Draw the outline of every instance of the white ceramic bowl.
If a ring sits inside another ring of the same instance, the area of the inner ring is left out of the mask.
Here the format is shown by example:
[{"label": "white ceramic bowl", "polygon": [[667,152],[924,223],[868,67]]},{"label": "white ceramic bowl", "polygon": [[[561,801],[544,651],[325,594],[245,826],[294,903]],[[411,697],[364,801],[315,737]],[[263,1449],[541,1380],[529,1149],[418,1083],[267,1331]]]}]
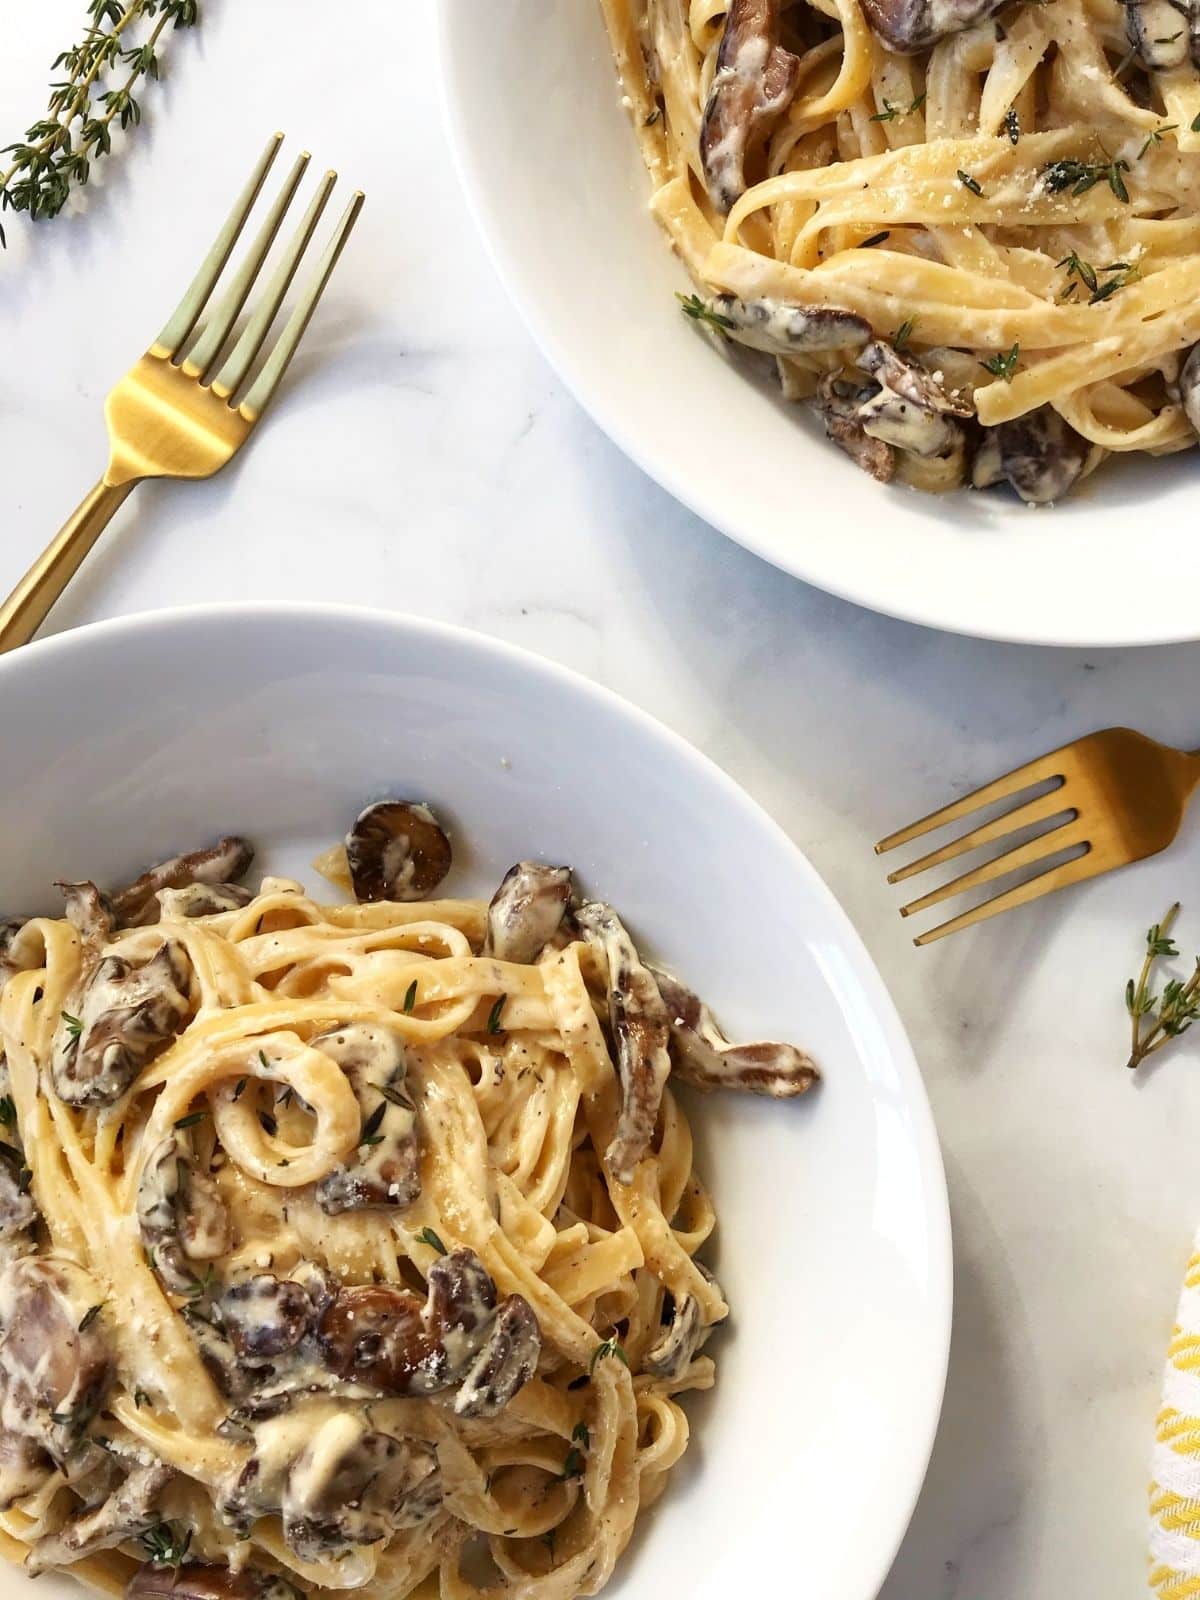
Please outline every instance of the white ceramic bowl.
[{"label": "white ceramic bowl", "polygon": [[[716,767],[654,722],[588,682],[495,642],[442,626],[348,608],[232,606],[153,614],[79,629],[1,659],[0,912],[51,908],[54,877],[119,881],[164,855],[233,830],[260,842],[259,866],[313,879],[307,865],[368,799],[390,792],[429,798],[452,829],[456,861],[448,890],[488,893],[513,860],[532,854],[573,863],[586,886],[611,898],[646,945],[678,965],[734,1029],[783,1035],[808,1045],[827,1071],[820,1091],[789,1105],[722,1097],[691,1101],[701,1162],[721,1219],[716,1264],[736,1313],[716,1347],[721,1379],[714,1394],[691,1406],[695,1436],[684,1467],[620,1570],[626,1594],[722,1600],[737,1592],[810,1594],[824,1600],[869,1600],[882,1581],[912,1511],[940,1410],[952,1303],[948,1218],[939,1150],[917,1067],[895,1011],[851,925],[799,851]],[[27,1600],[28,1580],[0,1572],[2,1600]]]},{"label": "white ceramic bowl", "polygon": [[938,498],[876,484],[826,440],[818,420],[726,361],[679,311],[672,292],[690,285],[648,208],[649,183],[623,110],[597,0],[507,0],[481,25],[478,0],[440,0],[439,49],[450,133],[469,198],[500,275],[546,356],[598,424],[652,477],[712,525],[784,570],[862,605],[936,627],[1021,642],[1102,645],[1157,643],[1200,636],[1200,596],[1191,584],[1147,580],[1143,575],[1192,570],[1194,531],[1189,498],[1197,483],[1195,455],[1108,463],[1073,496],[1054,509],[1029,509],[1003,491]]}]

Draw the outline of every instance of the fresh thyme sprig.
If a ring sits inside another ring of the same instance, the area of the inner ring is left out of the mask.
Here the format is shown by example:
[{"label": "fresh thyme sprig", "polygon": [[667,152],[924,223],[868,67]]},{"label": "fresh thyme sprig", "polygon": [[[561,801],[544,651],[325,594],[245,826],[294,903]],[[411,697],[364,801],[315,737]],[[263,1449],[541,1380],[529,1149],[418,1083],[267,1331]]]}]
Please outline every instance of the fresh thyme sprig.
[{"label": "fresh thyme sprig", "polygon": [[[64,75],[51,84],[46,116],[29,125],[23,139],[3,148],[0,156],[12,156],[7,167],[0,166],[0,211],[27,212],[32,221],[53,217],[63,209],[73,185],[86,186],[94,163],[111,152],[113,125],[126,130],[142,121],[141,105],[132,92],[142,78],[158,79],[160,67],[158,45],[167,27],[192,27],[198,18],[198,0],[87,0],[88,24],[82,41],[57,55],[51,69]],[[136,24],[142,20],[153,24],[143,38],[135,40]],[[7,243],[0,227],[0,248]]]},{"label": "fresh thyme sprig", "polygon": [[[1117,291],[1140,277],[1140,272],[1136,264],[1120,261],[1097,268],[1078,257],[1077,253],[1073,252],[1057,262],[1056,266],[1067,270],[1068,283],[1059,299],[1064,301],[1071,298],[1078,286],[1077,279],[1089,290],[1089,305],[1104,301]],[[1111,275],[1101,282],[1101,275]]]},{"label": "fresh thyme sprig", "polygon": [[1011,383],[1018,364],[1020,353],[1020,344],[1015,342],[1008,351],[1000,353],[980,362],[981,366],[990,373],[1006,382]]},{"label": "fresh thyme sprig", "polygon": [[869,120],[873,122],[889,122],[898,118],[912,115],[924,105],[926,98],[926,93],[921,93],[910,102],[906,109],[893,104],[885,98],[883,102],[883,109],[871,116]]},{"label": "fresh thyme sprig", "polygon": [[1047,190],[1054,194],[1070,188],[1072,196],[1081,196],[1100,183],[1106,182],[1117,199],[1128,205],[1130,197],[1122,174],[1130,170],[1129,163],[1122,158],[1102,162],[1083,162],[1073,158],[1066,158],[1048,164],[1043,170],[1042,175]]},{"label": "fresh thyme sprig", "polygon": [[1131,1018],[1131,1047],[1127,1067],[1134,1071],[1150,1056],[1186,1031],[1200,1014],[1200,958],[1196,958],[1193,972],[1187,980],[1169,979],[1160,995],[1154,994],[1150,985],[1157,960],[1179,955],[1171,931],[1181,906],[1177,901],[1159,922],[1147,930],[1145,954],[1138,978],[1128,980],[1125,995],[1126,1008]]},{"label": "fresh thyme sprig", "polygon": [[1138,153],[1138,161],[1143,158],[1152,145],[1160,144],[1167,132],[1175,130],[1179,124],[1171,123],[1166,123],[1152,130],[1147,136]]},{"label": "fresh thyme sprig", "polygon": [[190,1529],[180,1534],[172,1523],[161,1522],[140,1534],[140,1540],[152,1562],[157,1565],[180,1566],[186,1556],[193,1537]]},{"label": "fresh thyme sprig", "polygon": [[736,326],[732,319],[714,310],[697,294],[686,295],[676,290],[676,297],[684,314],[690,319],[706,325],[724,336]]}]

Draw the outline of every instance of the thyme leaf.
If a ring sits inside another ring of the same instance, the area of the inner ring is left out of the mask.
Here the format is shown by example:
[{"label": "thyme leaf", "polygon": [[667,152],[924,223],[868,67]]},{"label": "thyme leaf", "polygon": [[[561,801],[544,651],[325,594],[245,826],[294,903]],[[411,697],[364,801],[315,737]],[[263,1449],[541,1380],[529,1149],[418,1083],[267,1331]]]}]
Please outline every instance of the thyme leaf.
[{"label": "thyme leaf", "polygon": [[690,319],[711,327],[723,336],[736,325],[732,319],[714,310],[698,295],[694,293],[687,296],[676,290],[676,297],[684,314]]},{"label": "thyme leaf", "polygon": [[430,1226],[425,1226],[414,1236],[418,1241],[433,1249],[440,1255],[448,1254],[447,1248],[437,1233]]},{"label": "thyme leaf", "polygon": [[990,373],[1006,382],[1011,383],[1018,363],[1020,352],[1019,343],[1014,343],[1008,352],[1000,353],[980,362],[981,366]]},{"label": "thyme leaf", "polygon": [[1172,936],[1172,928],[1181,906],[1176,901],[1159,922],[1151,926],[1146,933],[1144,958],[1138,976],[1127,981],[1124,1003],[1131,1020],[1131,1046],[1126,1066],[1134,1071],[1150,1056],[1187,1031],[1200,1013],[1200,958],[1196,959],[1193,972],[1186,980],[1171,979],[1166,982],[1160,996],[1154,993],[1151,986],[1155,965],[1160,960],[1178,956],[1178,949]]}]

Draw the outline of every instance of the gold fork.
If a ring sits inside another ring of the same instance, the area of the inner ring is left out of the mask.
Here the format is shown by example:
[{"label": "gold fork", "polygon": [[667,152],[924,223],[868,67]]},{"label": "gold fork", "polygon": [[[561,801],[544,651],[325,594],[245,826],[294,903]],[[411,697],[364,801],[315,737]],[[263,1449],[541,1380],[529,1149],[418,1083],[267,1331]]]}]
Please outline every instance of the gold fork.
[{"label": "gold fork", "polygon": [[311,278],[255,376],[251,373],[328,201],[337,174],[328,171],[225,360],[220,360],[309,163],[307,151],[300,154],[238,270],[205,318],[204,313],[279,150],[284,135],[274,134],[187,292],[155,342],[109,394],[105,409],[111,455],[104,475],[0,607],[0,653],[29,642],[107,524],[136,484],[147,478],[206,478],[223,467],[250,437],[290,363],[361,208],[364,194],[356,191],[327,244]]},{"label": "gold fork", "polygon": [[[1128,728],[1113,728],[1096,732],[1026,764],[881,840],[874,849],[881,854],[982,809],[1048,783],[1054,786],[888,875],[888,883],[900,882],[1033,825],[1047,824],[1043,831],[900,908],[906,917],[1020,870],[1046,863],[1042,871],[915,938],[918,947],[1062,888],[1160,852],[1176,838],[1189,799],[1200,778],[1200,752],[1177,751]],[[1065,850],[1075,852],[1071,859],[1054,862]]]}]

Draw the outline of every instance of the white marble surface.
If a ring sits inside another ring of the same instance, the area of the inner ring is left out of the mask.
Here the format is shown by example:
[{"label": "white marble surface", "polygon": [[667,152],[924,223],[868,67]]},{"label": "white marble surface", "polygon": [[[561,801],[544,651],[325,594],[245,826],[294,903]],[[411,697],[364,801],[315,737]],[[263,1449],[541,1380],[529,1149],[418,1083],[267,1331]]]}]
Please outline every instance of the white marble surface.
[{"label": "white marble surface", "polygon": [[[1186,1041],[1144,1085],[1124,1074],[1122,990],[1145,925],[1179,894],[1184,948],[1200,948],[1200,820],[1169,856],[918,954],[869,845],[893,825],[1078,732],[1122,721],[1181,743],[1200,744],[1196,646],[1110,654],[1024,650],[932,634],[836,603],[769,569],[681,510],[618,454],[554,380],[504,300],[456,189],[429,64],[428,0],[378,3],[331,14],[314,0],[207,0],[203,28],[172,46],[169,79],[147,97],[147,125],[89,194],[87,211],[33,231],[15,221],[0,267],[0,591],[12,583],[103,466],[102,396],[165,316],[203,241],[269,130],[278,124],[369,193],[363,219],[276,411],[243,460],[210,484],[140,489],[53,616],[54,629],[135,610],[231,597],[363,600],[465,624],[539,651],[608,684],[705,748],[789,829],[851,912],[897,998],[921,1059],[943,1139],[956,1229],[957,1313],[946,1409],[921,1505],[884,1594],[887,1600],[1125,1600],[1144,1591],[1144,1486],[1160,1364],[1200,1199],[1200,1072]],[[80,0],[39,0],[0,53],[4,141],[40,111],[49,60],[73,36]]]}]

